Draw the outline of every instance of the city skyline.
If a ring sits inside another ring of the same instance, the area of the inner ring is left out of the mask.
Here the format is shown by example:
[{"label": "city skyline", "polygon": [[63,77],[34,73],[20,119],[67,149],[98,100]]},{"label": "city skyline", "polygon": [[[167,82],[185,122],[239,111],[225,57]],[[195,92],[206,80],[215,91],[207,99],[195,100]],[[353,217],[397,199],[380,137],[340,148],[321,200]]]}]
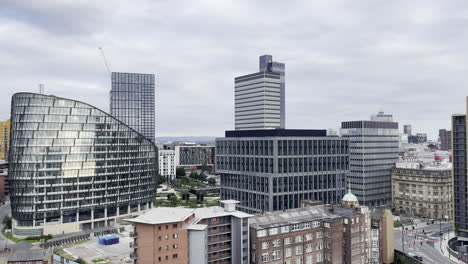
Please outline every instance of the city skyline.
[{"label": "city skyline", "polygon": [[[159,110],[163,109],[157,118],[158,136],[222,136],[223,130],[233,128],[233,77],[256,71],[257,57],[262,54],[272,54],[288,65],[288,100],[286,101],[288,128],[337,128],[341,121],[362,119],[381,109],[392,114],[400,124],[412,124],[414,132],[427,132],[430,139],[436,139],[439,128],[450,129],[450,114],[463,112],[465,106],[454,99],[465,95],[465,73],[468,69],[464,64],[468,56],[462,49],[467,37],[457,33],[463,30],[464,4],[432,3],[421,2],[405,3],[401,1],[375,4],[368,1],[350,4],[339,2],[323,4],[305,2],[264,5],[244,2],[231,3],[207,2],[201,4],[187,3],[176,16],[168,10],[176,10],[171,3],[153,3],[144,0],[141,5],[124,6],[122,1],[112,6],[69,2],[55,3],[43,1],[39,4],[20,1],[4,1],[0,7],[0,19],[3,33],[0,39],[0,55],[6,59],[0,62],[4,96],[0,99],[0,119],[5,120],[9,117],[9,99],[14,92],[37,92],[39,83],[45,83],[45,93],[81,100],[108,111],[107,95],[110,90],[109,78],[98,48],[103,47],[112,71],[153,72],[160,78],[160,96],[155,100]],[[255,25],[261,26],[262,32],[254,36],[247,29]],[[60,11],[65,8],[74,8],[72,16]],[[441,104],[450,99],[454,104]],[[197,62],[195,68],[189,61]]]}]

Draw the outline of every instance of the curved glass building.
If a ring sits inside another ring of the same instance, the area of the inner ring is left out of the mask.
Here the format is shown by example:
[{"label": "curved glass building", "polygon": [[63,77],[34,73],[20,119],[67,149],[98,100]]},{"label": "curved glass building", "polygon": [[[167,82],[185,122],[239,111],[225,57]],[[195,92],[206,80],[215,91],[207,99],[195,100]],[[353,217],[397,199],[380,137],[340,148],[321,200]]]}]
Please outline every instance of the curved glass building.
[{"label": "curved glass building", "polygon": [[10,165],[9,174],[13,223],[13,234],[23,236],[50,234],[60,234],[113,225],[119,219],[133,215],[150,208],[156,193],[158,164],[157,163],[157,147],[140,134],[112,116],[90,105],[77,101],[51,96],[28,93],[18,93],[12,96],[11,119],[11,143],[9,161]]}]

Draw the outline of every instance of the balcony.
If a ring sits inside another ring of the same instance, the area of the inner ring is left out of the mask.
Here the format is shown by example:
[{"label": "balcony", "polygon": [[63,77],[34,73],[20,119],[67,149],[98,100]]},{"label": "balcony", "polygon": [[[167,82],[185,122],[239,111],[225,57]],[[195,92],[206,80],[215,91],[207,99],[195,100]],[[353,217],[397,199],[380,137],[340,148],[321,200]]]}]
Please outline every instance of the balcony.
[{"label": "balcony", "polygon": [[137,238],[139,237],[139,234],[136,232],[130,232],[130,237]]},{"label": "balcony", "polygon": [[138,243],[130,242],[129,245],[130,243],[130,248],[137,249],[139,247]]}]

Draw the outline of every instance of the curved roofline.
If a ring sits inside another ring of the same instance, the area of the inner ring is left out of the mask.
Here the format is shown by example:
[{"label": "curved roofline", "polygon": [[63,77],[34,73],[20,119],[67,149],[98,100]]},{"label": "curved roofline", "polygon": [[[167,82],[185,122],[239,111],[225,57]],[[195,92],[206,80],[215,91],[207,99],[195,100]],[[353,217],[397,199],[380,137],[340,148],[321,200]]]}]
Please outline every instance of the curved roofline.
[{"label": "curved roofline", "polygon": [[39,95],[39,96],[55,98],[65,100],[81,103],[98,110],[113,118],[121,124],[124,125],[134,132],[141,136],[144,139],[148,141],[155,147],[156,147],[157,152],[159,150],[155,143],[155,142],[152,141],[148,139],[140,133],[114,116],[99,108],[84,102],[72,99],[70,99],[53,95],[46,95],[37,93],[27,92],[17,92],[12,95],[12,98],[16,96],[17,95],[23,94],[30,95]]}]

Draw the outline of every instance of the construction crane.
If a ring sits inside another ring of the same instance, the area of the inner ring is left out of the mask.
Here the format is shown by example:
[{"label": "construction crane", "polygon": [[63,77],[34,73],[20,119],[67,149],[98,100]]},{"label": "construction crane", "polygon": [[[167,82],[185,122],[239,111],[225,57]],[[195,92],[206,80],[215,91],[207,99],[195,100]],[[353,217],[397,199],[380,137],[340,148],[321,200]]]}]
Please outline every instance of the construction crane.
[{"label": "construction crane", "polygon": [[102,47],[98,47],[100,51],[105,64],[107,70],[109,75],[110,80],[111,78],[111,72],[106,58]]}]

